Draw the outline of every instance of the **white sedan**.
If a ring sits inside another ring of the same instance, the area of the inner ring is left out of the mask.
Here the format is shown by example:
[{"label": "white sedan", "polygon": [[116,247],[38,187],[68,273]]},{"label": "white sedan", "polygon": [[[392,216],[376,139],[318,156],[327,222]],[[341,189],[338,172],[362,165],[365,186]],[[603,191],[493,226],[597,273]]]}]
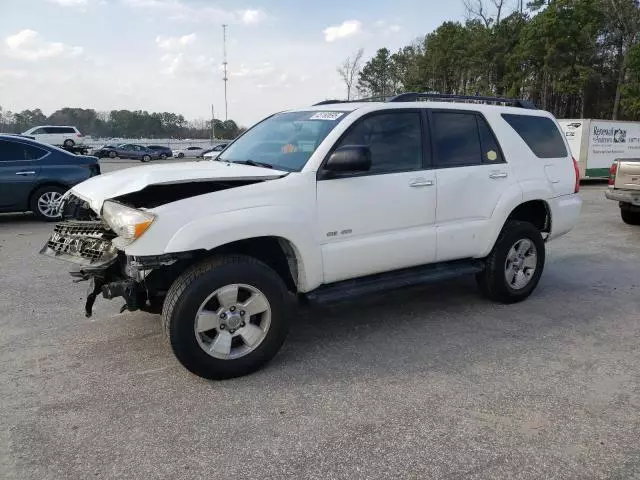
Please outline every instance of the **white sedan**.
[{"label": "white sedan", "polygon": [[206,160],[215,160],[226,147],[229,144],[225,143],[223,143],[215,146],[202,156]]},{"label": "white sedan", "polygon": [[173,150],[173,157],[178,158],[197,158],[201,157],[205,149],[201,147],[195,146],[191,146],[184,149]]}]

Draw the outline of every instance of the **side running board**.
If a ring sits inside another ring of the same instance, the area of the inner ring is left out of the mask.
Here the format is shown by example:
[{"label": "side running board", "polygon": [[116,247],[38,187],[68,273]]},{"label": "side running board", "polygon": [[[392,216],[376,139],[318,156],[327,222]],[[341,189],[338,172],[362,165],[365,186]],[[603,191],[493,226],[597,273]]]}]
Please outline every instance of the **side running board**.
[{"label": "side running board", "polygon": [[358,296],[411,286],[429,283],[465,275],[474,274],[484,269],[484,261],[475,259],[444,262],[392,271],[349,280],[342,281],[322,286],[317,289],[306,294],[305,298],[311,303],[322,304],[347,300]]}]

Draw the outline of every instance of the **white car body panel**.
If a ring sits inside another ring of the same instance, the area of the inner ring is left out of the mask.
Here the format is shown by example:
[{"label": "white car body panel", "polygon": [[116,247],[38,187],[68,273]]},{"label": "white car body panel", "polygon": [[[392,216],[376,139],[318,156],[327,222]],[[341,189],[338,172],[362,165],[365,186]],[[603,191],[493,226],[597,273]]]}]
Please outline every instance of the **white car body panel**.
[{"label": "white car body panel", "polygon": [[193,163],[180,162],[171,164],[160,164],[140,166],[112,172],[93,177],[77,185],[72,189],[73,193],[87,201],[95,212],[99,214],[105,200],[141,190],[149,185],[155,185],[218,180],[246,180],[276,178],[286,174],[286,172],[244,165],[219,162],[193,164]]},{"label": "white car body panel", "polygon": [[[429,170],[325,180],[317,182],[317,241],[322,249],[325,284],[357,276],[362,276],[434,261],[436,254],[435,211],[436,193],[433,170]],[[432,184],[419,187],[411,187],[412,183],[419,181]]]}]

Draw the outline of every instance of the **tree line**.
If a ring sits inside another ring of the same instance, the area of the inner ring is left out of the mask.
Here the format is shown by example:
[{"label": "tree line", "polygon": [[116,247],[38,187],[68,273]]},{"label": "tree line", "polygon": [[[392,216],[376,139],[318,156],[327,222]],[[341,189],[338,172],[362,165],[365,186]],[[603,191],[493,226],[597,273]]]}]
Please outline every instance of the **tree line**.
[{"label": "tree line", "polygon": [[[41,125],[67,125],[76,126],[83,134],[101,138],[175,138],[206,139],[212,136],[211,120],[201,119],[188,122],[183,115],[166,112],[156,112],[120,110],[114,110],[107,112],[78,108],[64,108],[57,110],[47,117],[39,108],[14,112],[4,110],[0,106],[0,132],[7,133],[22,133],[31,128]],[[223,121],[215,118],[214,123],[216,138],[229,139],[235,138],[243,129],[232,120]]]},{"label": "tree line", "polygon": [[448,94],[502,96],[526,99],[562,118],[599,118],[640,120],[640,12],[638,0],[535,0],[525,5],[521,0],[512,5],[506,0],[464,0],[468,19],[464,22],[446,21],[434,31],[393,53],[387,48],[380,48],[373,57],[360,66],[362,51],[345,60],[337,69],[351,97],[352,89],[358,97],[384,97],[410,91]]}]

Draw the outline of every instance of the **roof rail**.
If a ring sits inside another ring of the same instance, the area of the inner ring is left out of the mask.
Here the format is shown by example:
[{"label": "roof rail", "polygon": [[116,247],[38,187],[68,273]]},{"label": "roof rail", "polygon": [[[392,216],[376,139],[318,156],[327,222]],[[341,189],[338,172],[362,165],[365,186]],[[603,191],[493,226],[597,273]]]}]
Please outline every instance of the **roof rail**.
[{"label": "roof rail", "polygon": [[532,102],[526,100],[500,97],[480,96],[456,95],[450,94],[422,93],[410,92],[397,95],[387,100],[390,102],[406,102],[429,101],[436,101],[469,103],[488,104],[511,106],[529,109],[538,109]]},{"label": "roof rail", "polygon": [[313,106],[316,106],[332,104],[350,103],[373,102],[387,102],[394,98],[393,96],[373,96],[375,97],[370,97],[352,100],[326,100],[313,104]]}]

